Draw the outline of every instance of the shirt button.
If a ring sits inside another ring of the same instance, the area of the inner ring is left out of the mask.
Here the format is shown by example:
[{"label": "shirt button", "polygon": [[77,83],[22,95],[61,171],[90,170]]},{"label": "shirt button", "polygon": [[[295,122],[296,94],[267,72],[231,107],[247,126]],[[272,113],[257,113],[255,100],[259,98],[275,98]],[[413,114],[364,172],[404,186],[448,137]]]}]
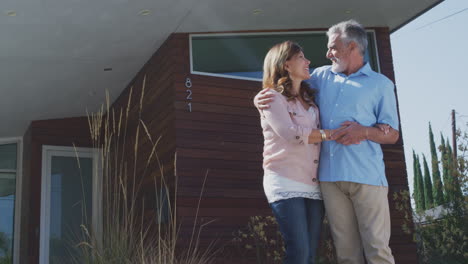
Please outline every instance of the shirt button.
[{"label": "shirt button", "polygon": [[301,137],[297,136],[296,135],[296,139],[299,139]]},{"label": "shirt button", "polygon": [[317,179],[315,178],[312,179],[313,182],[317,182]]},{"label": "shirt button", "polygon": [[338,106],[338,104],[335,104],[335,106]]},{"label": "shirt button", "polygon": [[333,123],[333,120],[330,120],[330,123]]},{"label": "shirt button", "polygon": [[332,157],[335,155],[331,154],[329,155]]},{"label": "shirt button", "polygon": [[293,115],[296,116],[296,112],[293,112]]},{"label": "shirt button", "polygon": [[314,160],[314,163],[317,164],[318,164],[318,160]]}]

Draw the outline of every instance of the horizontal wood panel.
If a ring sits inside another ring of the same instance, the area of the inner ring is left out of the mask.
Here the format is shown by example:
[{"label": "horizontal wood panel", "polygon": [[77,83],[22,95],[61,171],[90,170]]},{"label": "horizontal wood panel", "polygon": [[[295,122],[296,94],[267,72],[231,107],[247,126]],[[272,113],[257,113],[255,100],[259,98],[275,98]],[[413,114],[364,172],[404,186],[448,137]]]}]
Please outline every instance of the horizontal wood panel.
[{"label": "horizontal wood panel", "polygon": [[[133,126],[138,122],[140,118],[145,121],[150,120],[154,120],[158,115],[160,111],[173,111],[174,107],[170,102],[173,100],[173,92],[169,87],[171,87],[171,83],[166,83],[168,89],[159,89],[157,92],[157,97],[151,99],[149,95],[144,95],[142,101],[142,107],[140,104],[140,98],[137,99],[139,100],[134,102],[130,109],[129,120],[129,125]],[[140,117],[140,108],[141,107],[142,111]]]},{"label": "horizontal wood panel", "polygon": [[[171,72],[166,69],[166,71],[162,72],[160,76],[156,76],[154,80],[147,80],[147,85],[145,89],[144,102],[147,102],[147,107],[152,108],[168,101],[170,102],[174,100],[175,93],[173,89],[174,83],[172,79]],[[166,87],[166,89],[163,88]]]},{"label": "horizontal wood panel", "polygon": [[[229,78],[210,76],[200,75],[194,74],[190,74],[190,76],[192,83],[195,88],[201,86],[210,85],[208,86],[225,87],[235,89],[251,91],[256,92],[260,91],[262,86],[261,82],[255,81],[244,80]],[[185,74],[175,73],[174,76],[176,80],[185,80],[186,76]]]},{"label": "horizontal wood panel", "polygon": [[179,196],[177,198],[177,205],[184,207],[196,207],[198,206],[206,208],[219,208],[223,207],[238,208],[255,208],[253,209],[262,208],[268,208],[269,206],[266,198],[262,199],[249,199],[245,198],[241,199],[235,198],[208,198],[204,199],[202,195],[200,202],[200,204],[198,199],[193,199],[193,197]]},{"label": "horizontal wood panel", "polygon": [[[190,101],[193,103],[202,103],[220,105],[227,106],[231,106],[251,108],[255,108],[252,100],[227,96],[212,95],[202,94],[198,93],[195,89],[191,89],[191,93],[185,91],[181,92],[177,92],[175,97],[177,101]],[[189,100],[188,97],[192,98]]]},{"label": "horizontal wood panel", "polygon": [[[391,185],[398,185],[403,186],[399,188],[402,189],[407,189],[408,187],[408,183],[406,179],[400,177],[396,178],[389,177],[388,173],[387,175],[387,180],[390,186]],[[395,188],[391,187],[393,188],[392,190]]]},{"label": "horizontal wood panel", "polygon": [[[255,96],[261,89],[237,89],[233,86],[222,86],[216,85],[212,83],[206,82],[208,83],[200,84],[196,83],[190,88],[193,93],[203,95],[208,95],[224,97],[230,97],[239,99],[243,99],[249,101],[253,104],[253,100]],[[185,84],[185,79],[178,79],[178,77],[175,77],[175,82],[176,92],[181,93],[186,92],[187,88]]]},{"label": "horizontal wood panel", "polygon": [[199,196],[201,190],[205,181],[205,189],[202,197],[216,197],[216,195],[223,197],[255,198],[259,198],[263,200],[265,196],[263,190],[263,171],[244,171],[222,170],[211,169],[209,170],[194,172],[187,172],[189,169],[178,171],[178,185],[181,189],[178,193],[182,196],[191,196],[189,197]]},{"label": "horizontal wood panel", "polygon": [[176,120],[176,129],[189,129],[202,131],[225,132],[229,133],[248,134],[253,134],[262,139],[262,131],[260,127],[247,126],[243,125],[226,124],[222,124],[214,122],[209,122],[190,120]]},{"label": "horizontal wood panel", "polygon": [[385,167],[391,169],[399,169],[403,171],[406,171],[406,167],[405,163],[404,163],[400,161],[386,161],[385,163]]},{"label": "horizontal wood panel", "polygon": [[181,177],[179,173],[179,181],[182,186],[187,187],[192,187],[200,189],[203,185],[203,182],[205,182],[205,186],[206,189],[216,188],[220,188],[246,190],[260,190],[263,192],[262,184],[263,180],[263,177],[259,177],[251,179],[247,181],[244,180],[234,179],[218,178],[217,175],[208,175],[205,181],[204,176],[200,177],[190,177],[182,176]]},{"label": "horizontal wood panel", "polygon": [[226,160],[204,159],[198,159],[178,156],[177,164],[181,167],[187,168],[191,168],[196,167],[194,168],[211,169],[230,169],[235,170],[239,169],[243,170],[247,170],[262,171],[262,164],[256,161],[230,161]]},{"label": "horizontal wood panel", "polygon": [[179,120],[190,120],[203,121],[223,123],[245,125],[257,127],[260,127],[260,120],[259,116],[241,116],[229,113],[221,113],[199,112],[190,112],[187,110],[176,110],[176,118]]},{"label": "horizontal wood panel", "polygon": [[249,152],[232,151],[228,151],[208,150],[204,149],[182,148],[178,147],[177,149],[178,157],[185,158],[185,157],[189,158],[193,158],[208,159],[216,160],[221,159],[219,160],[240,161],[256,161],[261,164],[263,160],[262,154]]},{"label": "horizontal wood panel", "polygon": [[234,133],[230,131],[226,132],[222,132],[206,130],[197,130],[190,128],[186,128],[177,127],[176,134],[177,139],[184,138],[188,139],[192,138],[195,140],[213,140],[217,142],[233,142],[253,144],[258,144],[263,146],[263,136],[256,134],[248,134]]},{"label": "horizontal wood panel", "polygon": [[[229,106],[218,105],[212,104],[198,103],[194,102],[196,103],[192,103],[192,112],[203,112],[227,114],[231,114],[235,113],[236,115],[247,116],[259,117],[258,111],[254,108],[249,108]],[[187,101],[176,101],[175,106],[177,110],[187,110]]]},{"label": "horizontal wood panel", "polygon": [[[199,208],[198,213],[199,217],[209,216],[224,217],[241,216],[248,217],[258,215],[266,215],[271,213],[271,209],[269,208],[260,209],[256,208],[240,208],[213,207],[209,208]],[[182,217],[187,216],[193,216],[197,214],[197,209],[192,207],[188,207],[178,206],[178,215]]]},{"label": "horizontal wood panel", "polygon": [[[210,198],[243,198],[262,199],[265,197],[264,193],[259,191],[263,188],[261,184],[257,186],[259,187],[252,190],[248,190],[244,188],[232,189],[234,188],[206,188],[203,192],[203,197]],[[190,187],[180,186],[183,185],[179,183],[178,192],[188,197],[199,197],[200,193],[200,188],[196,187]]]},{"label": "horizontal wood panel", "polygon": [[403,153],[401,153],[402,149],[401,151],[402,146],[398,146],[396,145],[394,146],[395,150],[398,149],[398,151],[389,150],[388,148],[383,150],[384,157],[384,161],[404,162],[405,161],[405,157]]},{"label": "horizontal wood panel", "polygon": [[[260,170],[247,170],[242,167],[236,168],[235,170],[231,169],[212,168],[207,172],[207,170],[203,168],[199,167],[179,167],[178,170],[178,175],[181,177],[187,177],[185,178],[194,177],[196,178],[201,176],[205,177],[205,174],[208,173],[208,177],[215,177],[219,179],[233,179],[241,181],[246,181],[256,178],[261,178],[263,175],[263,170],[260,166]],[[261,172],[261,174],[258,173]]]},{"label": "horizontal wood panel", "polygon": [[[153,105],[157,105],[156,103],[158,99],[164,99],[159,95],[162,93],[168,93],[172,95],[171,100],[173,97],[174,92],[170,89],[172,85],[170,74],[169,72],[163,72],[163,76],[160,76],[160,78],[155,78],[153,83],[150,76],[145,75],[142,74],[141,79],[138,79],[138,84],[132,83],[130,88],[131,92],[131,98],[129,98],[130,95],[129,91],[127,96],[120,99],[122,100],[117,102],[112,106],[117,109],[122,108],[126,111],[128,106],[128,111],[133,114],[129,116],[133,118],[138,117],[133,115],[139,113],[140,107],[141,107],[140,102],[142,103],[144,107]],[[145,88],[143,92],[143,78],[146,76]],[[144,97],[142,99],[142,92]]]},{"label": "horizontal wood panel", "polygon": [[257,154],[261,156],[263,151],[263,145],[261,144],[242,143],[236,142],[231,142],[215,140],[209,141],[202,140],[198,140],[193,138],[187,138],[179,137],[176,142],[177,147],[184,148],[198,149],[217,150],[225,152],[252,152]]}]

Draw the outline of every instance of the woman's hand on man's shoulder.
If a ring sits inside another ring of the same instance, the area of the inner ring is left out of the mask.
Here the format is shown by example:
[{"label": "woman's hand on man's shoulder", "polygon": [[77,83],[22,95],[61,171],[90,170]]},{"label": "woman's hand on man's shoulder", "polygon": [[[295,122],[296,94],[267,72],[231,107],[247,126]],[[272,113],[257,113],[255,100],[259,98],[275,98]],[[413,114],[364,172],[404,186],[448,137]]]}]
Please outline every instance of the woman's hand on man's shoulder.
[{"label": "woman's hand on man's shoulder", "polygon": [[258,109],[262,110],[267,109],[270,107],[270,103],[275,99],[275,96],[279,93],[273,90],[274,89],[266,88],[268,89],[263,89],[255,96],[254,100],[254,104]]}]

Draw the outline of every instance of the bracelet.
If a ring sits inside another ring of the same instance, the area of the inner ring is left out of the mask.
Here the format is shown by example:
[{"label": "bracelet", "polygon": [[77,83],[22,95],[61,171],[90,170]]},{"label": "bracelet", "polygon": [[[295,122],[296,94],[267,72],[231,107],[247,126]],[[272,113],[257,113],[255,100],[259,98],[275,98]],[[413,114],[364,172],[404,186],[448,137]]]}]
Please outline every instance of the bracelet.
[{"label": "bracelet", "polygon": [[321,139],[323,141],[321,142],[326,141],[327,137],[325,133],[321,128],[319,131],[321,135]]}]

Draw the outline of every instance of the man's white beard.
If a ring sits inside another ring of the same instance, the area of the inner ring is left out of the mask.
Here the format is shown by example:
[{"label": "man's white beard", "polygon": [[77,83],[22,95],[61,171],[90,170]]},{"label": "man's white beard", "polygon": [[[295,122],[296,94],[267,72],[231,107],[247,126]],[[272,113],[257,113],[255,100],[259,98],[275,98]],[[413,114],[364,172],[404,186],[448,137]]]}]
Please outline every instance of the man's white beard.
[{"label": "man's white beard", "polygon": [[332,57],[332,70],[335,72],[340,73],[344,71],[345,71],[347,65],[341,60],[338,58],[334,57],[333,59]]}]

